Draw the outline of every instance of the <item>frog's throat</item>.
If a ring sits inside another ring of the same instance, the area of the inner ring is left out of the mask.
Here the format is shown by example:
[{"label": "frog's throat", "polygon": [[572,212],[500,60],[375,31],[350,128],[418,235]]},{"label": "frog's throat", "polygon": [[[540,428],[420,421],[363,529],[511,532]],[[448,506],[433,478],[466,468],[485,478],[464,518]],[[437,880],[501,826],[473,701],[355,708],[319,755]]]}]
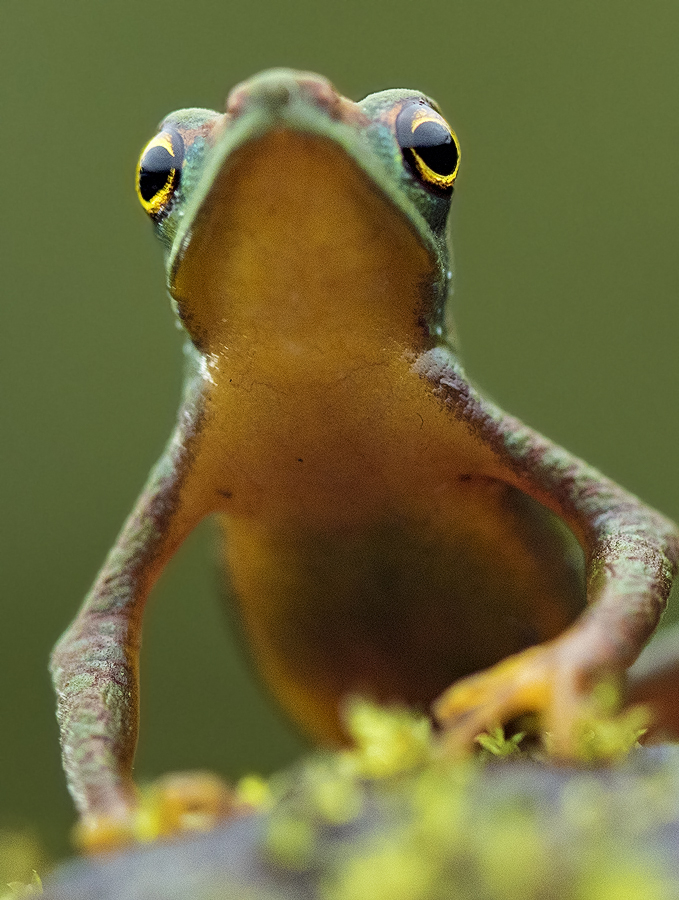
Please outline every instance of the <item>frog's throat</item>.
[{"label": "frog's throat", "polygon": [[[190,200],[172,246],[168,262],[169,286],[179,316],[198,348],[209,352],[215,343],[222,345],[234,328],[258,322],[284,340],[287,330],[296,340],[315,331],[330,336],[336,328],[348,338],[347,321],[357,329],[375,329],[407,344],[421,343],[436,333],[446,291],[446,260],[425,220],[409,199],[393,186],[384,165],[360,131],[323,113],[309,103],[299,100],[277,105],[251,106],[227,128],[214,149]],[[413,328],[424,333],[415,338]]]}]

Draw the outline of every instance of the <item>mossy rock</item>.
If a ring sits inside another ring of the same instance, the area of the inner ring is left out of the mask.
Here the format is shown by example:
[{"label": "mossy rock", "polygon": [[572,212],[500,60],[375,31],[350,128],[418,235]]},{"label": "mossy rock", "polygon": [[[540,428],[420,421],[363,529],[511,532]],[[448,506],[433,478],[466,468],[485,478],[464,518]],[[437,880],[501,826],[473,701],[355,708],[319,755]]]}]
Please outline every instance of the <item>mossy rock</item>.
[{"label": "mossy rock", "polygon": [[366,778],[346,754],[316,754],[272,782],[269,809],[237,819],[205,834],[156,843],[110,856],[70,862],[44,881],[44,900],[296,900],[580,900],[679,900],[679,746],[633,749],[621,763],[595,767],[562,767],[509,753],[507,759],[468,759],[454,764],[441,758],[411,759],[406,769]]}]

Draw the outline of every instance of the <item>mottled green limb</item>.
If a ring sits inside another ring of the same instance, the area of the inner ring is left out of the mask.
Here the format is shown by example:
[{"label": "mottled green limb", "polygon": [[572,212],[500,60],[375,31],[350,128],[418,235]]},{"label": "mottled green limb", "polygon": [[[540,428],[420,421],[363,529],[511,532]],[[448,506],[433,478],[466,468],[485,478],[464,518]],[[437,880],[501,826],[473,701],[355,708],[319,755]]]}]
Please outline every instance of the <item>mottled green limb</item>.
[{"label": "mottled green limb", "polygon": [[58,700],[57,715],[61,731],[62,753],[70,791],[81,815],[124,816],[136,801],[130,772],[137,739],[138,699],[138,660],[141,620],[145,600],[164,562],[185,536],[186,528],[177,527],[180,494],[199,420],[196,390],[186,396],[175,433],[155,468],[76,618],[54,648],[50,668]]},{"label": "mottled green limb", "polygon": [[441,346],[422,355],[415,364],[416,371],[426,378],[443,405],[457,418],[465,421],[480,441],[488,446],[498,461],[498,476],[521,489],[565,519],[580,542],[585,553],[588,608],[571,630],[578,637],[569,643],[570,664],[592,679],[607,671],[622,671],[632,663],[655,628],[666,605],[679,557],[679,533],[675,524],[602,475],[598,471],[486,400],[466,380],[460,366],[448,350]]}]

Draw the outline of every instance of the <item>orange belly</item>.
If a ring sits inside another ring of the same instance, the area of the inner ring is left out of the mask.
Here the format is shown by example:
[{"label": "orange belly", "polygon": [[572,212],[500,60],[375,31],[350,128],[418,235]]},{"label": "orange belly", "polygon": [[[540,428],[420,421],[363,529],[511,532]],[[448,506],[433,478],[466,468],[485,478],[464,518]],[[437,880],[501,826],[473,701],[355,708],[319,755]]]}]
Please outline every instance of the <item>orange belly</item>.
[{"label": "orange belly", "polygon": [[344,739],[339,712],[343,698],[352,694],[416,705],[424,709],[453,681],[537,642],[556,636],[581,610],[585,601],[582,555],[573,537],[541,506],[505,484],[487,479],[466,480],[442,515],[414,517],[403,510],[378,511],[371,524],[326,526],[301,527],[299,521],[273,525],[248,517],[220,516],[224,537],[224,556],[245,637],[257,666],[275,697],[298,724],[317,740],[335,743]]}]

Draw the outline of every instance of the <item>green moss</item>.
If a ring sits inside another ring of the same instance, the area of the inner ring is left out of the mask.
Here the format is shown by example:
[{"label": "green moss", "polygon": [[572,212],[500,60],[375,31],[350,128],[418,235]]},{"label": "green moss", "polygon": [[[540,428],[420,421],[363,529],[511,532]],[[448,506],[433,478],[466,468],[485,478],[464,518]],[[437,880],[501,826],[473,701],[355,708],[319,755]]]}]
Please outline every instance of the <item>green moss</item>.
[{"label": "green moss", "polygon": [[603,681],[598,684],[593,692],[589,714],[584,716],[580,723],[578,742],[579,757],[584,762],[612,761],[624,759],[632,748],[636,746],[647,729],[650,719],[650,712],[644,706],[634,706],[619,712],[620,704],[620,692],[617,683]]},{"label": "green moss", "polygon": [[[0,829],[0,900],[13,900],[18,897],[42,894],[41,882],[36,870],[45,871],[50,865],[41,842],[33,831],[27,828],[17,829]],[[6,886],[8,891],[1,893]]]},{"label": "green moss", "polygon": [[430,718],[400,707],[383,708],[355,698],[347,706],[345,713],[348,730],[355,746],[346,756],[351,762],[357,774],[370,779],[387,778],[408,771],[430,759],[434,749]]},{"label": "green moss", "polygon": [[317,832],[311,819],[296,815],[292,812],[274,812],[268,825],[266,848],[271,859],[278,865],[284,868],[299,871],[305,870],[313,860],[316,844]]},{"label": "green moss", "polygon": [[520,732],[506,738],[503,727],[498,727],[489,732],[477,736],[476,741],[487,754],[501,758],[518,755],[520,752],[519,744],[525,736],[525,732]]},{"label": "green moss", "polygon": [[28,884],[21,882],[9,882],[7,885],[9,892],[0,896],[0,900],[16,900],[16,898],[23,898],[31,896],[39,896],[43,893],[41,880],[36,871],[33,871],[31,880]]},{"label": "green moss", "polygon": [[[349,712],[349,726],[357,745],[351,752],[316,756],[273,784],[273,810],[267,831],[266,850],[273,864],[319,874],[322,900],[466,900],[542,900],[545,896],[579,900],[668,900],[679,895],[654,859],[637,848],[641,827],[658,824],[670,810],[662,804],[670,786],[659,774],[631,779],[624,790],[587,774],[587,768],[563,786],[554,805],[537,802],[524,778],[499,780],[493,789],[493,772],[505,771],[517,755],[524,766],[529,754],[518,749],[521,736],[506,739],[501,729],[479,740],[486,754],[453,763],[441,756],[427,723],[405,710],[386,710],[355,702]],[[354,821],[356,833],[346,842],[330,839],[329,825]],[[620,747],[633,732],[626,720],[621,727],[627,738],[606,743],[606,758],[621,759]],[[379,809],[380,827],[365,827],[373,809]],[[676,775],[667,776],[675,782],[671,792],[676,804]],[[616,732],[610,719],[605,726]]]},{"label": "green moss", "polygon": [[260,775],[254,774],[250,774],[241,778],[236,785],[236,800],[240,805],[261,811],[269,809],[272,801],[270,787],[268,781]]},{"label": "green moss", "polygon": [[[315,753],[290,770],[266,780],[250,775],[237,785],[235,808],[256,808],[259,814],[221,827],[218,832],[174,843],[170,857],[159,843],[146,847],[146,865],[130,875],[124,851],[116,865],[74,867],[72,880],[53,895],[61,900],[91,896],[92,879],[101,879],[110,896],[130,896],[204,900],[314,898],[318,900],[610,900],[679,900],[679,882],[673,873],[679,817],[679,749],[633,750],[636,724],[628,714],[616,715],[615,696],[606,695],[587,722],[610,737],[592,742],[592,756],[607,763],[554,766],[542,749],[496,730],[478,740],[482,751],[453,761],[425,718],[400,708],[385,709],[354,701],[346,711],[354,748],[334,753]],[[82,877],[85,893],[71,889]],[[37,884],[12,886],[25,892]],[[14,900],[15,892],[0,900]]]}]

